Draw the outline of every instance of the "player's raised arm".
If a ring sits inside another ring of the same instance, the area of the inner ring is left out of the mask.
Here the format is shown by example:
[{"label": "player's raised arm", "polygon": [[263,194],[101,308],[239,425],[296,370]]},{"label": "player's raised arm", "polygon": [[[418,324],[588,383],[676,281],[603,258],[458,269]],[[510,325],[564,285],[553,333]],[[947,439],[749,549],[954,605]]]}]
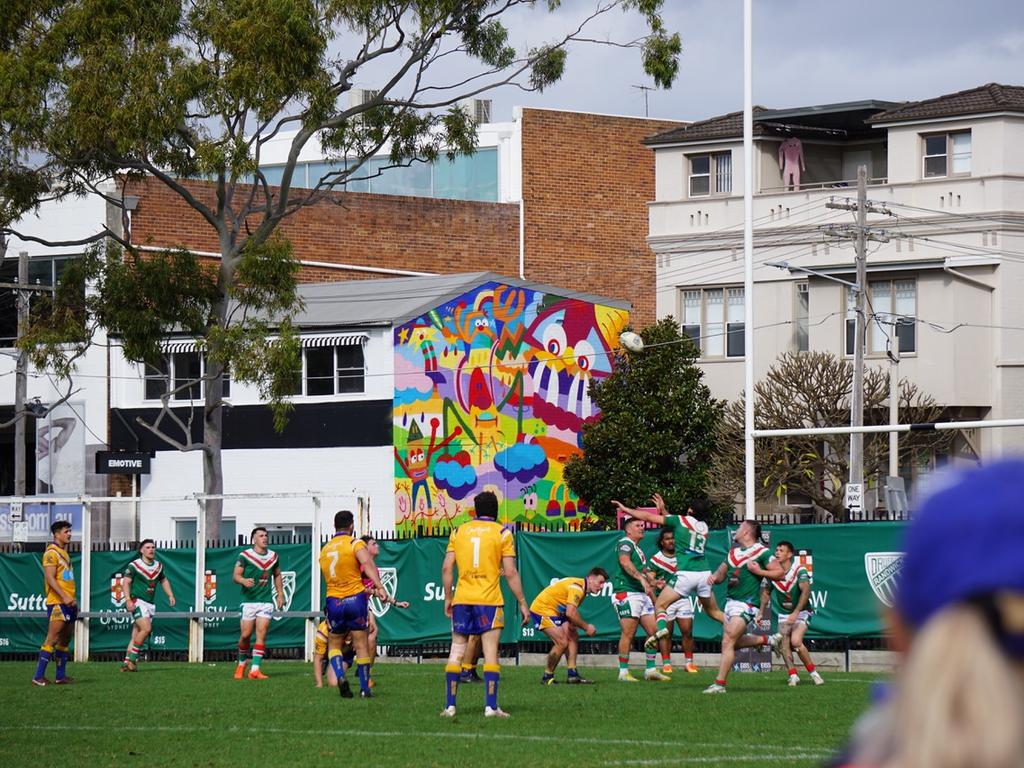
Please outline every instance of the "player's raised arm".
[{"label": "player's raised arm", "polygon": [[522,622],[525,626],[532,621],[528,604],[525,599],[519,574],[516,565],[516,560],[514,556],[506,555],[502,557],[502,567],[505,580],[516,599],[518,603],[522,618]]},{"label": "player's raised arm", "polygon": [[773,557],[769,562],[767,568],[761,568],[755,560],[751,560],[747,565],[748,570],[755,576],[774,580],[782,578],[785,574],[785,572],[777,560]]},{"label": "player's raised arm", "polygon": [[[617,511],[643,521],[660,525],[665,524],[666,514],[667,511],[655,512],[651,512],[648,510],[627,507],[619,501],[613,500],[612,502],[616,507]],[[662,498],[656,494],[655,499],[659,500]],[[662,501],[661,511],[665,509]]]}]

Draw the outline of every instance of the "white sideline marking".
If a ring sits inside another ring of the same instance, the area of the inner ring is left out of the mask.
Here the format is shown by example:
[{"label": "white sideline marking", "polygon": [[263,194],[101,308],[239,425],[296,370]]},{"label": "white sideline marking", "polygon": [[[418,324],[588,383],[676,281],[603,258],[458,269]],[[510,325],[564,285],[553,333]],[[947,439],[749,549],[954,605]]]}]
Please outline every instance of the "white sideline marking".
[{"label": "white sideline marking", "polygon": [[[599,738],[510,734],[496,733],[390,731],[378,731],[347,729],[300,729],[267,727],[251,728],[236,727],[170,726],[153,725],[149,726],[118,726],[117,730],[125,731],[186,733],[209,732],[259,735],[268,733],[303,736],[398,737],[437,738],[441,739],[498,740],[616,745],[625,745],[641,747],[665,747],[734,748],[739,745],[732,741],[697,743],[690,741],[670,741],[639,739],[603,739]],[[0,725],[0,732],[25,731],[80,732],[111,731],[111,726],[69,725]],[[783,752],[766,754],[762,752],[758,756],[749,758],[750,762],[769,756],[782,757],[790,756],[825,757],[830,753],[797,753]],[[611,763],[608,765],[643,765],[645,761]],[[672,758],[676,761],[704,760],[702,758]]]},{"label": "white sideline marking", "polygon": [[767,759],[774,760],[783,760],[789,758],[819,760],[830,756],[829,752],[761,752],[755,755],[735,756],[710,756],[690,757],[680,756],[671,758],[622,760],[604,763],[600,766],[643,766],[720,763],[728,762],[739,763],[761,763]]}]

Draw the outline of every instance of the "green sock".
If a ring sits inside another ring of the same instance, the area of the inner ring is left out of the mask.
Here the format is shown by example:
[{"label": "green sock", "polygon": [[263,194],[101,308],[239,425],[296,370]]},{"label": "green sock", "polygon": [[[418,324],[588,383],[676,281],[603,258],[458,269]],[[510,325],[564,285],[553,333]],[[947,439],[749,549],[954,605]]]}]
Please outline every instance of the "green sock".
[{"label": "green sock", "polygon": [[619,670],[622,671],[628,671],[629,665],[629,657],[620,655],[618,658]]},{"label": "green sock", "polygon": [[646,655],[646,669],[654,669],[656,666],[656,662],[657,654],[649,652]]}]

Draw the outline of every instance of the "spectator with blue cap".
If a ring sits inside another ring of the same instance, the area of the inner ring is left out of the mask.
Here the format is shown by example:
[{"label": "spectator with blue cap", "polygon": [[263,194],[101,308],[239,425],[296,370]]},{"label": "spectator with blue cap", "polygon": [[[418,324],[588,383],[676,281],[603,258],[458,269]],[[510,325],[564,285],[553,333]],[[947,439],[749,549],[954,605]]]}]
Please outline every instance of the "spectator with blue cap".
[{"label": "spectator with blue cap", "polygon": [[983,468],[949,475],[921,507],[907,533],[894,608],[888,617],[893,649],[906,654],[889,699],[860,720],[845,755],[833,765],[903,768],[1006,768],[1024,766],[1024,459],[1001,460]]}]

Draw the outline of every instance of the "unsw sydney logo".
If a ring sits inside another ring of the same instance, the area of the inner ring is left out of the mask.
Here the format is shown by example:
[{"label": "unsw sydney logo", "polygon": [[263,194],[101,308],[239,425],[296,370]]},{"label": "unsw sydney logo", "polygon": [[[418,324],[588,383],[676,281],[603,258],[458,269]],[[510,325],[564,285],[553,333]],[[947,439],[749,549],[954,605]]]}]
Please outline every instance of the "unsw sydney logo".
[{"label": "unsw sydney logo", "polygon": [[869,583],[876,597],[887,607],[892,607],[894,598],[896,584],[902,565],[904,553],[900,552],[869,552],[864,555],[865,572]]}]

